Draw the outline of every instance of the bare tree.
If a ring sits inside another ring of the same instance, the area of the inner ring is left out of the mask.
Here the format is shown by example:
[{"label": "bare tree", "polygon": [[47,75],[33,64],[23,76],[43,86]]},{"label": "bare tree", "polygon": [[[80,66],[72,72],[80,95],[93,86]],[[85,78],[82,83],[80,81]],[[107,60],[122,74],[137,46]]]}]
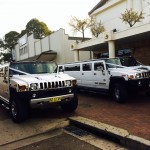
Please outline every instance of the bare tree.
[{"label": "bare tree", "polygon": [[127,10],[126,8],[126,10],[122,15],[121,13],[121,18],[120,19],[124,22],[129,24],[131,28],[133,26],[134,26],[135,23],[140,22],[141,22],[142,19],[144,19],[143,12],[142,11],[139,13],[135,11],[131,10],[133,9]]},{"label": "bare tree", "polygon": [[98,37],[99,35],[100,34],[104,32],[105,30],[104,26],[100,23],[102,22],[96,23],[93,22],[93,24],[90,29],[93,36]]},{"label": "bare tree", "polygon": [[72,17],[72,18],[69,23],[69,25],[73,28],[71,29],[75,32],[81,32],[82,34],[83,40],[84,42],[85,35],[85,31],[86,29],[91,27],[93,24],[93,19],[91,18],[87,18],[82,20],[76,17]]}]

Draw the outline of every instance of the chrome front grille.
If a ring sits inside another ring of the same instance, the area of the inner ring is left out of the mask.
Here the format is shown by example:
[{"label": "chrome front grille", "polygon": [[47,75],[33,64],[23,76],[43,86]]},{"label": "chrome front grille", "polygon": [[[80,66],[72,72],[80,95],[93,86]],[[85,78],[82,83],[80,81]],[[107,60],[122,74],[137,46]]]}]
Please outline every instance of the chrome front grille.
[{"label": "chrome front grille", "polygon": [[65,82],[63,81],[57,81],[53,82],[42,82],[39,84],[39,88],[42,89],[47,89],[60,88],[65,87]]},{"label": "chrome front grille", "polygon": [[150,72],[142,72],[144,73],[139,73],[139,77],[142,78],[150,78]]},{"label": "chrome front grille", "polygon": [[141,72],[141,76],[144,78],[146,78],[150,77],[150,72],[144,72],[142,74]]}]

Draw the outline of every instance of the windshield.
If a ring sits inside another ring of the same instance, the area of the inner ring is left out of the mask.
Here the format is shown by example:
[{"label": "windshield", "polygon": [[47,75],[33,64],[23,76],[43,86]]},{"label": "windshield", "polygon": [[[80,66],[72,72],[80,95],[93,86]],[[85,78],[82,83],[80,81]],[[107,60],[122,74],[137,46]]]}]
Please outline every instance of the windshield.
[{"label": "windshield", "polygon": [[136,61],[133,57],[123,57],[119,58],[115,58],[109,59],[104,60],[106,61],[106,64],[107,68],[119,68],[124,66],[128,67],[142,65],[140,63]]},{"label": "windshield", "polygon": [[133,57],[122,57],[121,59],[120,57],[121,64],[124,66],[130,67],[131,66],[137,66],[142,65],[140,63],[136,61]]},{"label": "windshield", "polygon": [[[10,74],[14,75],[15,74],[24,74],[23,72],[31,74],[37,74],[48,73],[52,73],[56,72],[57,65],[55,64],[57,63],[51,62],[24,62],[22,63],[13,63],[10,65],[11,66],[9,67],[14,69],[10,70]],[[23,71],[21,72],[18,71]]]}]

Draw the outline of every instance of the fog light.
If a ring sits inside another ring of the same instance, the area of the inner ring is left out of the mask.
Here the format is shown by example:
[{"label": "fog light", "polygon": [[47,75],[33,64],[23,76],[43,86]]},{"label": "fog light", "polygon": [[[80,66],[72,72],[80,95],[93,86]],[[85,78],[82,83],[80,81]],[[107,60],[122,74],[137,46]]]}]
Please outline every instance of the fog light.
[{"label": "fog light", "polygon": [[33,94],[32,97],[35,98],[36,96],[36,94]]},{"label": "fog light", "polygon": [[138,84],[141,85],[141,81],[139,81]]},{"label": "fog light", "polygon": [[68,92],[71,93],[72,93],[72,90],[70,88]]}]

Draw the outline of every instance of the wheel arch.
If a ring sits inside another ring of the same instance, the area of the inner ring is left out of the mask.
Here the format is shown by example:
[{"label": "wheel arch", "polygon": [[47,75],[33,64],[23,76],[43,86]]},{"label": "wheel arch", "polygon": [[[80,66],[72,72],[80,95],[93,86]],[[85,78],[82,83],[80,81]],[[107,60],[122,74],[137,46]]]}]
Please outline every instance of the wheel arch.
[{"label": "wheel arch", "polygon": [[124,83],[125,86],[126,84],[125,79],[122,77],[110,77],[109,90],[110,92],[113,87],[115,83]]}]

